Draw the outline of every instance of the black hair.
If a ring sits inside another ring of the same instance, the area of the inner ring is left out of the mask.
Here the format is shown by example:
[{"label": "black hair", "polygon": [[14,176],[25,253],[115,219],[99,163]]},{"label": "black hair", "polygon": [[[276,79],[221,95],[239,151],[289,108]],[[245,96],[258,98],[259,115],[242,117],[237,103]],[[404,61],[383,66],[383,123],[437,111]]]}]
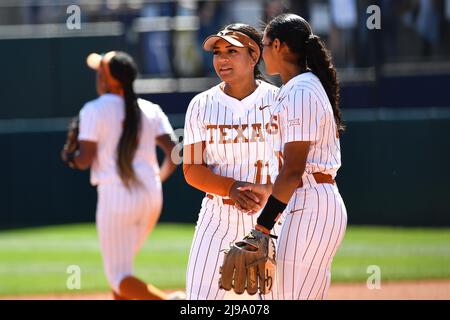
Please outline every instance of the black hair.
[{"label": "black hair", "polygon": [[[228,25],[223,29],[230,30],[240,32],[246,35],[256,42],[260,49],[258,60],[254,68],[254,78],[262,80],[269,82],[263,75],[259,68],[259,64],[261,60],[262,56],[262,33],[255,28],[247,24],[241,23],[236,23]],[[248,48],[249,52],[254,52],[252,48]]]},{"label": "black hair", "polygon": [[339,85],[335,68],[331,60],[331,56],[320,37],[314,35],[308,22],[300,16],[293,14],[281,14],[270,21],[266,27],[265,31],[268,38],[272,41],[278,38],[281,42],[286,44],[292,52],[298,55],[298,64],[303,71],[310,69],[319,79],[326,92],[332,108],[338,131],[341,133],[345,130],[339,105],[340,100]]},{"label": "black hair", "polygon": [[118,145],[118,153],[117,162],[120,178],[127,188],[132,184],[136,184],[140,182],[134,171],[132,164],[138,145],[138,138],[141,127],[141,112],[137,102],[137,96],[134,91],[133,87],[133,83],[137,76],[137,67],[132,57],[126,53],[122,52],[118,52],[110,59],[109,66],[111,75],[121,83],[124,91],[125,109],[125,116],[122,133]]}]

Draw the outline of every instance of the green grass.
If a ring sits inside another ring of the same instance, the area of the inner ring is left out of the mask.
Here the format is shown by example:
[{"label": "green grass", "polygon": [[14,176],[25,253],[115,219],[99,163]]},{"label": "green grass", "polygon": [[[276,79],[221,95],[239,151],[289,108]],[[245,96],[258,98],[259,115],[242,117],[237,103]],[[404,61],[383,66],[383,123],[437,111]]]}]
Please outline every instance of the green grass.
[{"label": "green grass", "polygon": [[[94,224],[83,224],[7,231],[0,232],[0,295],[9,295],[51,293],[70,293],[66,286],[69,275],[66,271],[69,265],[78,265],[81,269],[81,289],[76,293],[105,291],[109,290],[103,271],[96,230]],[[385,228],[377,227],[349,227],[343,243],[334,260],[332,273],[334,282],[364,281],[370,276],[367,272],[368,266],[375,265],[380,267],[382,280],[443,279],[450,279],[450,229]],[[159,224],[149,238],[135,261],[135,271],[138,276],[164,289],[183,288],[188,256],[194,229],[194,225],[176,224]]]},{"label": "green grass", "polygon": [[[96,230],[94,224],[82,224],[0,232],[0,295],[11,295],[31,293],[71,293],[67,288],[66,283],[70,275],[66,272],[69,265],[78,265],[81,270],[81,290],[75,290],[77,293],[103,291],[109,290],[104,274]],[[193,225],[171,224],[159,224],[147,240],[145,244],[135,261],[135,274],[161,288],[183,288],[189,249],[192,241]]]},{"label": "green grass", "polygon": [[382,280],[407,280],[430,279],[450,279],[450,229],[412,228],[365,227],[349,227],[342,245],[333,261],[332,280],[345,282],[366,280],[370,274],[366,270],[370,265],[380,266]]}]

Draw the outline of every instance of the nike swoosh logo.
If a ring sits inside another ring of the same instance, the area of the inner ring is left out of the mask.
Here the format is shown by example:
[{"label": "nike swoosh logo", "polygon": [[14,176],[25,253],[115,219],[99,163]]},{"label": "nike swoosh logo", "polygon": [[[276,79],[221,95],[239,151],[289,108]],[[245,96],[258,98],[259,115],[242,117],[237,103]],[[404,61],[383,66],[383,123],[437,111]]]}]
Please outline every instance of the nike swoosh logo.
[{"label": "nike swoosh logo", "polygon": [[264,109],[270,107],[270,105],[266,105],[264,106],[260,106],[259,109],[260,110],[262,111]]},{"label": "nike swoosh logo", "polygon": [[303,209],[291,210],[290,213],[294,213],[299,211],[303,211],[305,209],[301,208]]}]

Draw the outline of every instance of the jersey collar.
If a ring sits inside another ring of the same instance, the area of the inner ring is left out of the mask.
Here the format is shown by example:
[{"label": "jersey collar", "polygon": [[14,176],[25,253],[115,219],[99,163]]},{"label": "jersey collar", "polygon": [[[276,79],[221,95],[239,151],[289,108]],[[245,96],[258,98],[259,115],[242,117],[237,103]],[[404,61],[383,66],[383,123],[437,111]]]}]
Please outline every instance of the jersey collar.
[{"label": "jersey collar", "polygon": [[248,96],[241,100],[239,100],[226,94],[220,87],[220,84],[216,86],[216,87],[219,92],[219,96],[222,103],[227,107],[235,114],[241,117],[245,115],[248,111],[254,108],[263,86],[263,81],[257,80],[258,85],[256,89]]}]

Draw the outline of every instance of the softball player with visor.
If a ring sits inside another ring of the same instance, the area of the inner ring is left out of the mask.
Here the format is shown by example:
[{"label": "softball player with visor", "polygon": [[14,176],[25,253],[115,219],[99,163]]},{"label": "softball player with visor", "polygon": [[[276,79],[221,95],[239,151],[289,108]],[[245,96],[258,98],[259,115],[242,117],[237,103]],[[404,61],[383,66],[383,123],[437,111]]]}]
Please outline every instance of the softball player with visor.
[{"label": "softball player with visor", "polygon": [[279,131],[277,117],[272,117],[271,108],[277,91],[276,87],[262,80],[258,67],[261,56],[261,34],[251,26],[239,23],[230,25],[218,33],[209,37],[204,41],[203,48],[213,53],[213,64],[221,83],[195,96],[190,103],[186,114],[184,144],[184,163],[183,168],[186,181],[192,186],[205,192],[200,211],[190,252],[186,278],[187,285],[186,292],[188,299],[224,299],[225,291],[219,288],[219,269],[223,258],[224,250],[229,248],[230,244],[247,234],[255,225],[257,219],[249,212],[257,212],[262,208],[259,197],[249,191],[239,191],[240,187],[269,182],[275,177],[278,171],[278,161],[273,148],[279,141]]}]

